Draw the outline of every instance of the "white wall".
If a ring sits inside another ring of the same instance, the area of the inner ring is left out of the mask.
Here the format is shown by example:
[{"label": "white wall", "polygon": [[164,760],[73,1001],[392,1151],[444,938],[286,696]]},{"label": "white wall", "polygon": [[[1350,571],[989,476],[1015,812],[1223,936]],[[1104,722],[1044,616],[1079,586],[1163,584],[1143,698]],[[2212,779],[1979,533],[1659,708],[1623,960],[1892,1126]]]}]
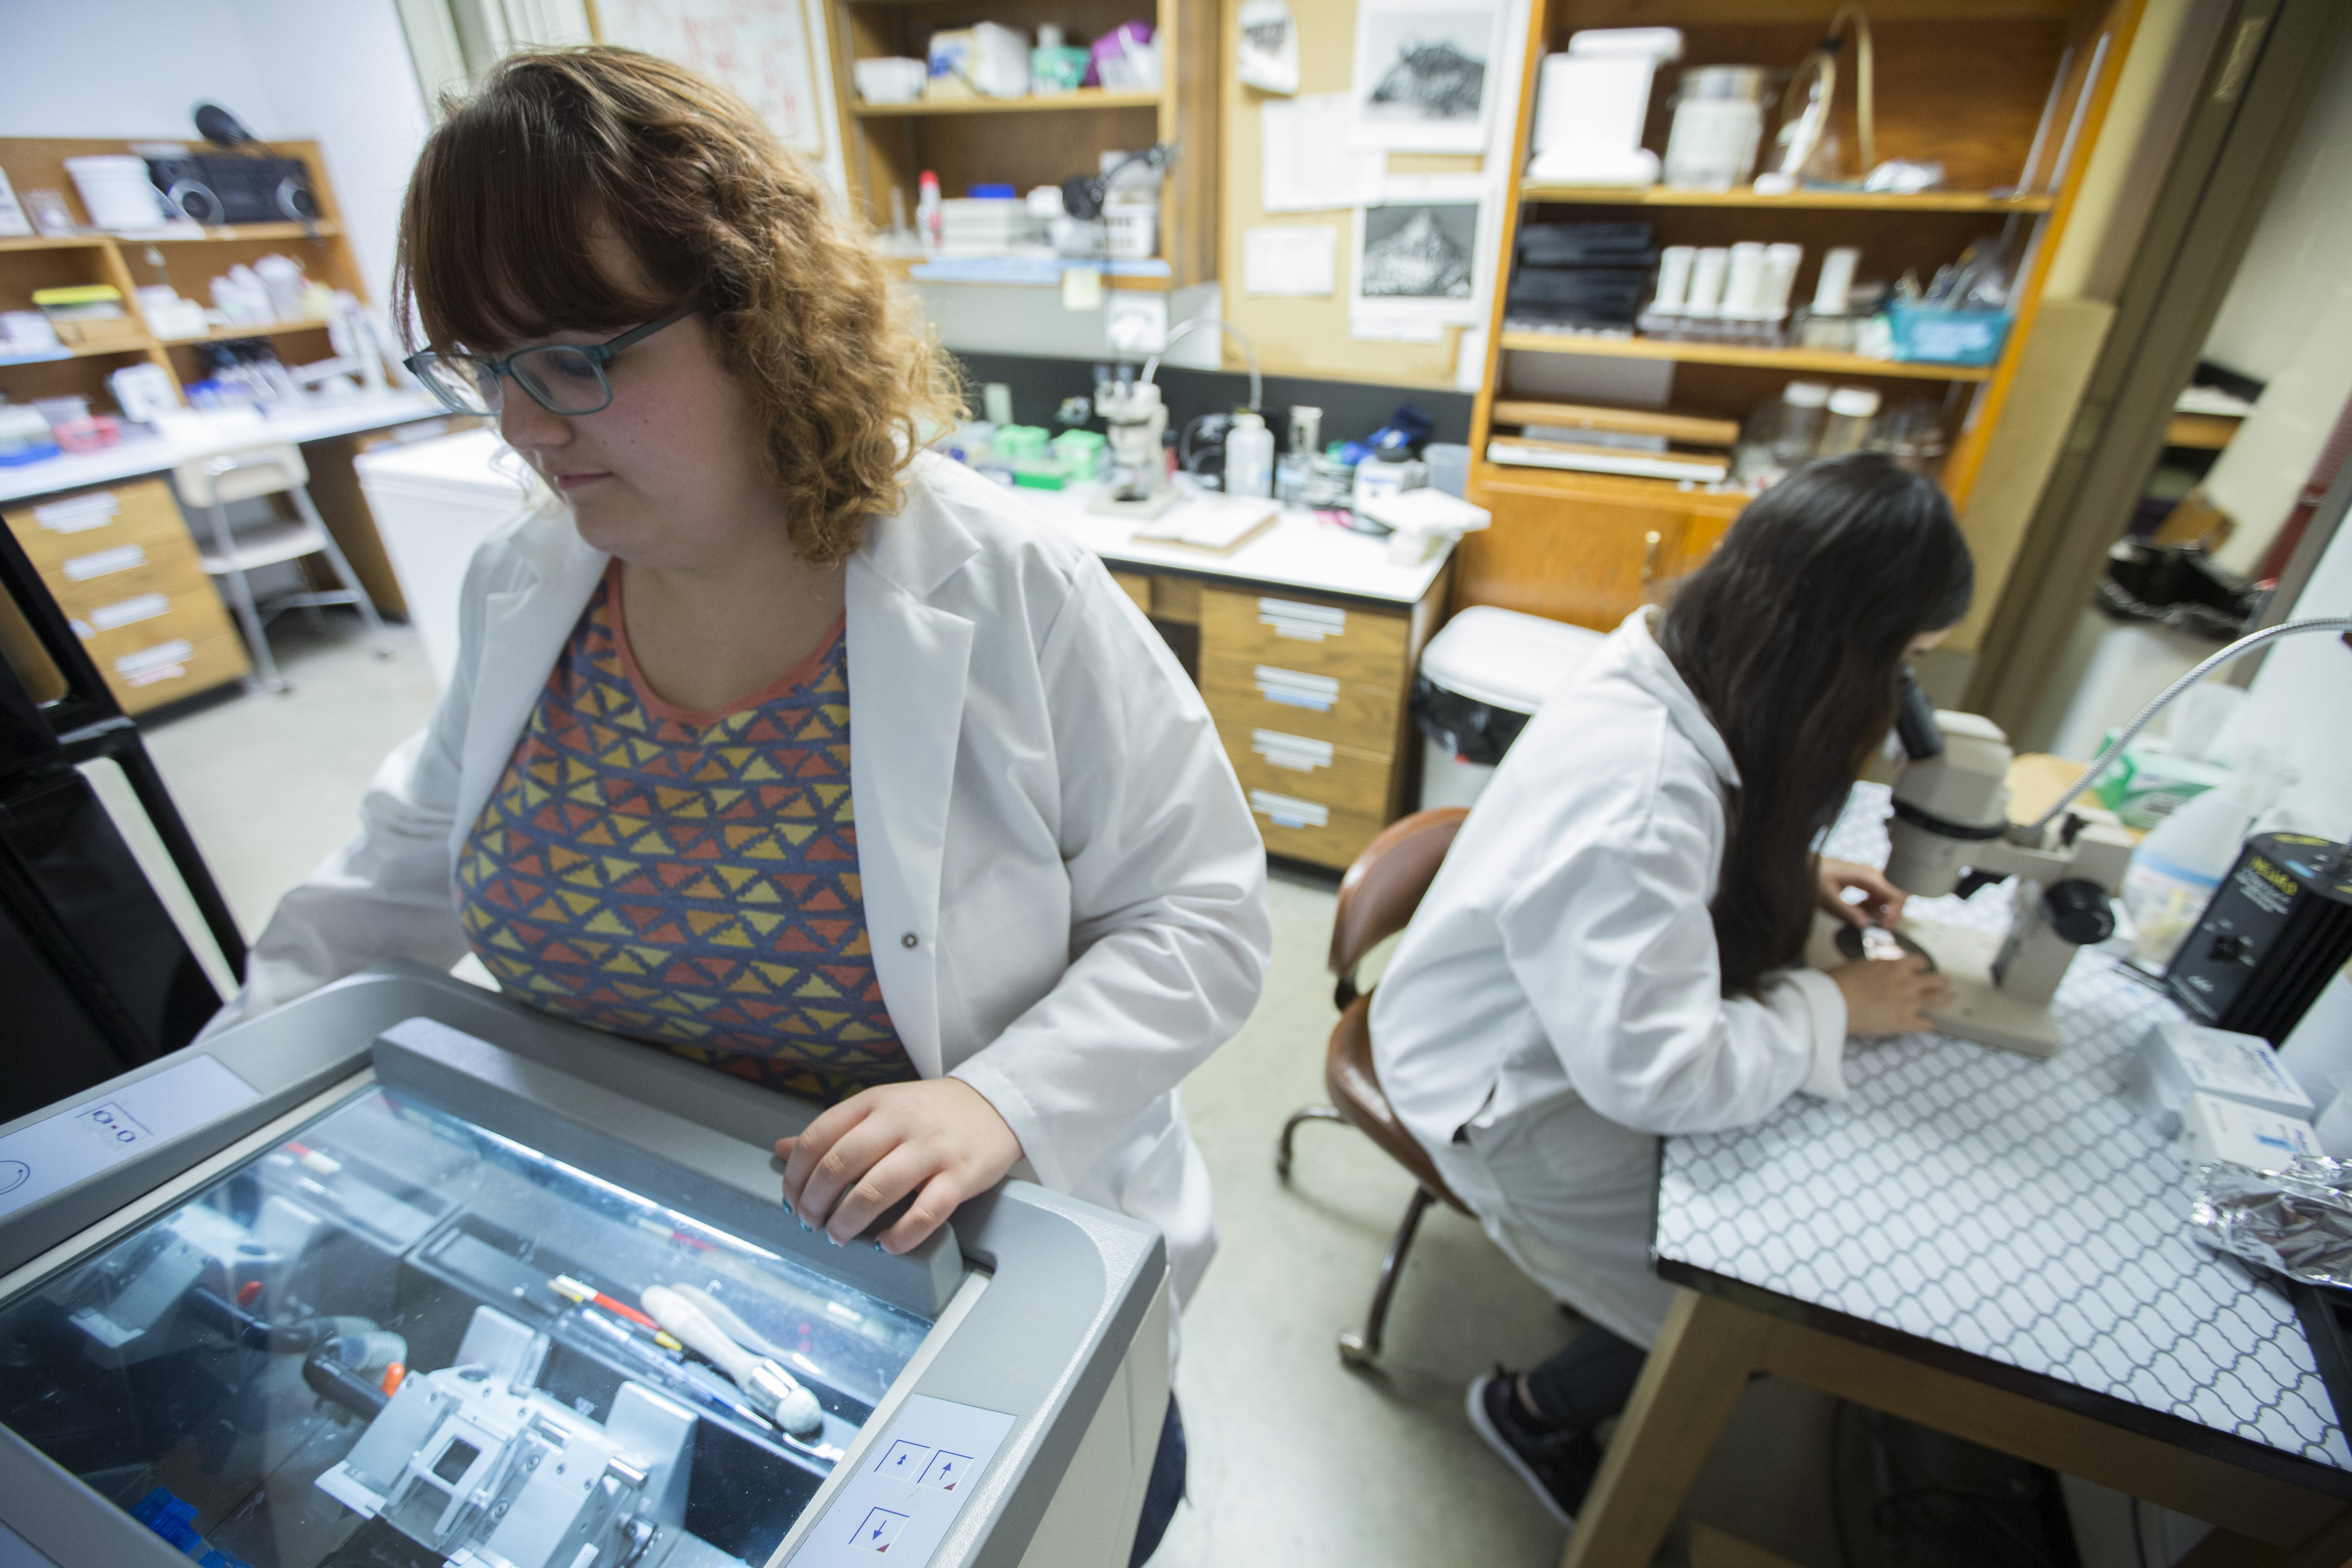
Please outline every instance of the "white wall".
[{"label": "white wall", "polygon": [[2204,486],[2210,499],[2234,518],[2238,528],[2217,559],[2241,574],[2257,569],[2352,390],[2352,38],[2340,45],[2205,345],[2204,357],[2269,383],[2256,407],[2209,474]]},{"label": "white wall", "polygon": [[[2250,687],[2249,735],[2283,748],[2297,778],[2283,801],[2300,819],[2298,825],[2341,841],[2352,839],[2352,652],[2335,635],[2313,632],[2274,642]],[[2352,615],[2352,525],[2339,528],[2290,614],[2292,618]]]},{"label": "white wall", "polygon": [[391,0],[85,0],[71,5],[0,3],[0,59],[10,63],[8,90],[0,96],[0,135],[198,141],[189,112],[199,99],[220,102],[263,139],[314,139],[320,142],[369,292],[380,304],[387,298],[400,193],[426,128],[425,109]]}]

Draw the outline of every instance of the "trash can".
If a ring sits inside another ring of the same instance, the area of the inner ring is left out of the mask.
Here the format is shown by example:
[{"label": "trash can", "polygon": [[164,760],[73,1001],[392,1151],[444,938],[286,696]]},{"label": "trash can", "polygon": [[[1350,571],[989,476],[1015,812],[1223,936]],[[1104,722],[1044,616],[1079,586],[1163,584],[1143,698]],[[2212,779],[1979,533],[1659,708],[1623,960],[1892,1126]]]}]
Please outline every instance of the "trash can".
[{"label": "trash can", "polygon": [[1579,670],[1604,639],[1601,633],[1581,627],[1489,606],[1466,608],[1446,623],[1423,649],[1412,690],[1411,710],[1425,739],[1419,806],[1423,809],[1470,805],[1483,789],[1502,757],[1546,697]]}]

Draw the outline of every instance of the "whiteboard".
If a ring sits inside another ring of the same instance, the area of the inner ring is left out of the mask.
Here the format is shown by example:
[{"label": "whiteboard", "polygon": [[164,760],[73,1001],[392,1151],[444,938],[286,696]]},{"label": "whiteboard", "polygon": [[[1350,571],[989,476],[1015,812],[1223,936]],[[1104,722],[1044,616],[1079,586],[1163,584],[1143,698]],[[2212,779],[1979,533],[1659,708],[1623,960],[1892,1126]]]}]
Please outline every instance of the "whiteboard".
[{"label": "whiteboard", "polygon": [[657,55],[712,78],[741,96],[787,145],[814,157],[824,154],[824,137],[803,0],[597,0],[595,10],[602,42]]}]

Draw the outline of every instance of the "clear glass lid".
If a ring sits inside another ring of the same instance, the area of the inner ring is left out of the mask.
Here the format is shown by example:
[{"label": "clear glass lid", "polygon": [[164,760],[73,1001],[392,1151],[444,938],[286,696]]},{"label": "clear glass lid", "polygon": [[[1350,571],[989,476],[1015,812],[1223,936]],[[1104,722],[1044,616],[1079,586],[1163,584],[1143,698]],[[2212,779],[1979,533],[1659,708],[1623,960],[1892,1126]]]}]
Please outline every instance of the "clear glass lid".
[{"label": "clear glass lid", "polygon": [[672,1568],[765,1561],[928,1333],[929,1321],[415,1099],[372,1088],[0,1310],[0,1421],[199,1562],[232,1568],[434,1568],[452,1562],[492,1568]]}]

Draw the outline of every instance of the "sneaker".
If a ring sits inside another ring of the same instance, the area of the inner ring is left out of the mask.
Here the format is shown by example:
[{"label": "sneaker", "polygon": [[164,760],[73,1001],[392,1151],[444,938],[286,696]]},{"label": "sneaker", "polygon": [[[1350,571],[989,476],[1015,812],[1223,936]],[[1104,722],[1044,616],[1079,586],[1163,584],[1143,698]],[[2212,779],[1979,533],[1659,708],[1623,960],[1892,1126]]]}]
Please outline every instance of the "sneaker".
[{"label": "sneaker", "polygon": [[1467,1388],[1466,1412],[1474,1428],[1534,1493],[1561,1527],[1570,1529],[1600,1466],[1603,1450],[1588,1429],[1556,1431],[1538,1427],[1518,1406],[1516,1396],[1517,1375],[1498,1365],[1493,1374],[1475,1380]]}]

